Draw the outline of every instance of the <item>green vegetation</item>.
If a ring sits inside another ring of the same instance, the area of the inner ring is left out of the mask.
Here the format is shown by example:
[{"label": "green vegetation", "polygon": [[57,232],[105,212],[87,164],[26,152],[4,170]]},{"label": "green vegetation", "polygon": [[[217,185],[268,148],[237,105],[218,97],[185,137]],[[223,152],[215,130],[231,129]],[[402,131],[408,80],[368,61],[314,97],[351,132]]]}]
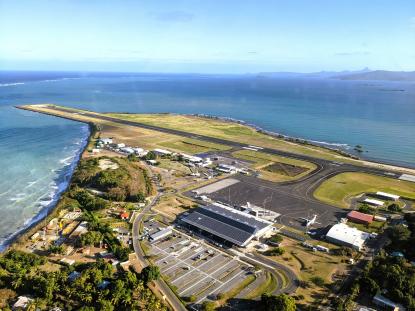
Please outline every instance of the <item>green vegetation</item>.
[{"label": "green vegetation", "polygon": [[49,253],[54,254],[64,254],[65,250],[65,247],[62,245],[57,245],[53,244],[49,246],[48,251]]},{"label": "green vegetation", "polygon": [[263,294],[261,297],[261,304],[264,310],[269,311],[295,311],[296,309],[295,299],[285,294],[281,294],[276,296],[274,295]]},{"label": "green vegetation", "polygon": [[354,227],[362,231],[369,232],[369,233],[374,232],[378,233],[382,231],[382,230],[386,224],[386,222],[377,221],[373,221],[372,223],[367,225],[358,223],[348,222],[348,225],[352,227]]},{"label": "green vegetation", "polygon": [[386,232],[391,242],[386,247],[387,254],[384,250],[372,261],[369,261],[363,271],[351,286],[348,294],[336,300],[337,310],[351,310],[354,300],[360,297],[370,297],[382,290],[385,296],[393,301],[404,305],[408,311],[415,311],[415,268],[412,263],[415,259],[415,250],[413,246],[415,245],[415,215],[411,214],[406,214],[405,216],[408,226],[400,225],[389,227]]},{"label": "green vegetation", "polygon": [[214,311],[216,308],[216,303],[212,301],[204,301],[202,304],[202,311]]},{"label": "green vegetation", "polygon": [[245,298],[248,299],[252,299],[260,296],[265,293],[272,293],[277,287],[277,281],[275,277],[272,273],[268,272],[264,272],[267,274],[265,274],[266,278],[264,282],[263,282],[256,288],[248,294]]},{"label": "green vegetation", "polygon": [[408,198],[415,199],[415,183],[391,178],[378,176],[364,173],[359,173],[351,172],[349,173],[342,173],[331,178],[323,182],[314,193],[314,196],[318,199],[324,202],[344,208],[348,208],[350,204],[350,199],[353,197],[363,193],[369,193],[379,191],[387,192],[399,195]]},{"label": "green vegetation", "polygon": [[285,252],[285,250],[283,248],[279,247],[275,247],[271,249],[264,252],[265,255],[268,256],[279,256],[284,254]]},{"label": "green vegetation", "polygon": [[98,244],[103,240],[104,236],[101,232],[97,231],[88,231],[88,232],[80,236],[80,237],[79,241],[81,246],[94,246]]},{"label": "green vegetation", "polygon": [[[41,267],[46,261],[44,257],[12,250],[0,258],[0,289],[8,288],[18,295],[27,295],[34,298],[33,307],[37,310],[49,310],[53,307],[59,307],[66,310],[108,310],[166,310],[160,302],[144,284],[143,275],[130,271],[116,271],[111,265],[99,259],[96,263],[80,264],[73,267],[62,266],[57,272],[44,272]],[[6,301],[2,307],[7,307],[11,301]]]},{"label": "green vegetation", "polygon": [[146,284],[147,283],[152,282],[152,281],[157,280],[160,278],[160,271],[158,266],[155,266],[151,265],[144,268],[141,273]]},{"label": "green vegetation", "polygon": [[400,204],[394,203],[391,204],[387,206],[389,207],[387,207],[388,211],[393,212],[400,212],[402,211],[402,207],[400,206],[398,205]]},{"label": "green vegetation", "polygon": [[[319,147],[310,145],[305,141],[301,140],[293,140],[293,142],[287,141],[281,138],[272,137],[260,132],[253,128],[244,125],[212,118],[183,115],[169,114],[109,114],[110,116],[118,118],[171,129],[179,129],[186,132],[240,142],[265,147],[269,147],[300,154],[309,155],[334,160],[339,160],[339,154],[334,151]],[[344,157],[340,157],[344,160],[350,160]]]},{"label": "green vegetation", "polygon": [[[104,157],[96,158],[83,159],[74,174],[73,183],[81,187],[87,187],[96,189],[104,193],[104,198],[115,201],[126,201],[139,202],[143,201],[145,197],[153,193],[153,190],[150,178],[148,176],[147,171],[136,162],[120,158],[113,158],[110,160]],[[100,166],[100,160],[107,160],[116,164],[118,168],[112,169],[101,170]]]},{"label": "green vegetation", "polygon": [[253,167],[261,172],[261,178],[273,181],[283,181],[297,179],[307,175],[310,171],[315,169],[316,167],[313,163],[269,154],[248,150],[240,150],[232,153],[233,156],[247,161],[254,162]]},{"label": "green vegetation", "polygon": [[283,241],[283,237],[279,234],[275,234],[269,238],[268,241],[272,243],[278,244],[282,242]]},{"label": "green vegetation", "polygon": [[312,282],[317,286],[321,287],[325,285],[325,280],[321,277],[318,276],[314,276],[310,278],[311,283]]},{"label": "green vegetation", "polygon": [[229,150],[231,147],[219,144],[208,142],[192,139],[184,139],[176,141],[159,143],[161,146],[177,151],[186,153],[193,154],[201,153],[211,151],[218,151]]}]

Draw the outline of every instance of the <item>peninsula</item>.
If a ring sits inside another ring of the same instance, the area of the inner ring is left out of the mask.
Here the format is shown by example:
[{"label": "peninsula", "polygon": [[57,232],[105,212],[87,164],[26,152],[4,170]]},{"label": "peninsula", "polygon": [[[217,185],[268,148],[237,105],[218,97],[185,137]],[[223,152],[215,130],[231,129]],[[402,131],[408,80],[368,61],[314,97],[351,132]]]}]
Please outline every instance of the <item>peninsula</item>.
[{"label": "peninsula", "polygon": [[[415,169],[360,160],[336,151],[302,142],[269,135],[243,124],[199,116],[168,114],[100,113],[48,104],[18,106],[18,108],[90,124],[91,132],[89,141],[68,188],[51,214],[12,246],[0,259],[3,305],[8,306],[18,303],[35,305],[41,309],[52,308],[72,309],[85,306],[98,310],[129,309],[161,310],[167,308],[178,310],[211,310],[221,307],[253,308],[260,304],[264,309],[295,310],[295,306],[316,310],[322,306],[347,309],[361,299],[375,305],[383,301],[412,308],[414,292],[401,296],[396,295],[397,285],[383,280],[381,269],[393,264],[406,271],[406,276],[394,275],[395,270],[388,270],[391,280],[400,277],[404,283],[414,277],[413,267],[409,263],[415,259],[411,244],[415,226]],[[382,287],[390,290],[383,296],[376,290]]]}]

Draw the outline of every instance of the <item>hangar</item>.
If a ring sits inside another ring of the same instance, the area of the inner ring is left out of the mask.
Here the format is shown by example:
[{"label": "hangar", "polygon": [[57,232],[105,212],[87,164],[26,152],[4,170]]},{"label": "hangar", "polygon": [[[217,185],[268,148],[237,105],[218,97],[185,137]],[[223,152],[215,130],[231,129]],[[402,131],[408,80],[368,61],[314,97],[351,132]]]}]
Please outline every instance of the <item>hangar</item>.
[{"label": "hangar", "polygon": [[191,213],[182,218],[181,221],[187,226],[224,243],[244,247],[254,238],[258,238],[262,236],[273,229],[272,222],[250,215],[221,204],[216,203],[211,205],[198,207]]},{"label": "hangar", "polygon": [[370,234],[359,230],[355,228],[350,227],[343,223],[339,223],[332,226],[326,235],[326,239],[331,242],[335,244],[346,246],[360,251],[365,243],[365,241],[369,238]]}]

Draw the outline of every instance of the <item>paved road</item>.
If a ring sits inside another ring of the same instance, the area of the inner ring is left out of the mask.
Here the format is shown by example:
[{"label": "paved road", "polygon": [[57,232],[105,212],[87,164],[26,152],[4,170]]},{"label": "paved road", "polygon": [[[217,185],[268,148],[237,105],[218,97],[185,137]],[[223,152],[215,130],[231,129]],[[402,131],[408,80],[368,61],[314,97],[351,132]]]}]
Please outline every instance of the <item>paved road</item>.
[{"label": "paved road", "polygon": [[[338,162],[313,157],[306,155],[293,153],[270,148],[264,148],[259,151],[266,153],[312,162],[317,165],[317,169],[311,174],[296,182],[297,183],[303,180],[306,180],[314,176],[324,177],[324,172],[331,166],[331,171],[335,172],[354,171],[364,172],[397,178],[401,175],[393,172],[389,172],[382,169],[366,167],[345,163],[338,165]],[[101,114],[97,114],[86,111],[81,111],[81,115],[101,120],[148,129],[189,138],[192,138],[239,148],[248,147],[249,144],[242,143],[208,136],[200,135],[174,129],[170,129],[138,122],[134,121],[124,120]],[[47,109],[79,115],[80,113],[63,107],[54,107],[52,106]],[[76,120],[75,115],[74,118]]]},{"label": "paved road", "polygon": [[272,293],[276,295],[283,293],[291,294],[295,292],[299,285],[299,281],[295,273],[291,269],[286,266],[276,262],[261,255],[248,253],[244,254],[232,249],[232,253],[236,254],[243,260],[254,265],[259,265],[264,269],[270,272],[277,278],[278,284],[282,284],[285,282],[279,274],[275,274],[275,270],[280,271],[285,274],[287,278],[287,282],[286,286],[282,287],[278,286],[278,288]]},{"label": "paved road", "polygon": [[[140,245],[138,237],[140,236],[139,228],[144,216],[149,213],[154,205],[162,194],[158,193],[153,199],[142,211],[134,220],[133,225],[133,246],[137,257],[140,263],[143,267],[148,265],[148,261],[143,252]],[[155,281],[156,288],[158,288],[169,304],[175,311],[183,311],[187,310],[178,298],[166,283],[161,279]]]}]

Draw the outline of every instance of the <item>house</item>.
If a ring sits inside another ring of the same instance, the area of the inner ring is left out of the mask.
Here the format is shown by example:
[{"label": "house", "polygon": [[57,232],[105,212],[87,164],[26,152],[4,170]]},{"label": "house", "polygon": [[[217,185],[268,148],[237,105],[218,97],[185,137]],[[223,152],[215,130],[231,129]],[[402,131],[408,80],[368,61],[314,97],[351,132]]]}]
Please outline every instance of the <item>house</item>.
[{"label": "house", "polygon": [[131,215],[127,212],[121,212],[123,213],[119,213],[121,214],[119,215],[121,219],[126,220],[128,220],[130,216]]}]

